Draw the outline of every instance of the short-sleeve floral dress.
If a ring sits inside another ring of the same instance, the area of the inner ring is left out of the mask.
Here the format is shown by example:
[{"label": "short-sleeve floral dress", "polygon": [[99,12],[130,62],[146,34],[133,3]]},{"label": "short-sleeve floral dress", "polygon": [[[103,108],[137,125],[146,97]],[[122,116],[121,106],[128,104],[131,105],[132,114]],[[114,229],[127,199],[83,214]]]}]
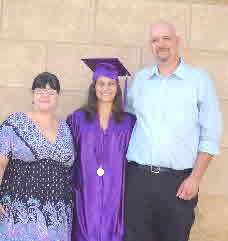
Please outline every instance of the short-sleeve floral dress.
[{"label": "short-sleeve floral dress", "polygon": [[0,201],[10,216],[0,215],[0,240],[9,241],[71,241],[72,214],[72,198],[71,169],[74,159],[74,147],[72,137],[69,128],[65,121],[59,120],[58,134],[54,143],[49,142],[36,126],[26,113],[19,112],[9,116],[0,126],[0,156],[7,156],[9,159],[8,165],[5,171],[0,189]]}]

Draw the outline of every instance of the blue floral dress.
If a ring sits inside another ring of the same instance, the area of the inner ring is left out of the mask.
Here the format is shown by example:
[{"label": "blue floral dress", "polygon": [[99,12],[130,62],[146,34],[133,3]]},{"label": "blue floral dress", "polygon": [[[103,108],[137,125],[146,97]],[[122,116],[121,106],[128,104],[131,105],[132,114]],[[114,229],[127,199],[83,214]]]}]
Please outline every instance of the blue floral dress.
[{"label": "blue floral dress", "polygon": [[0,126],[0,156],[7,156],[9,159],[8,165],[5,170],[0,190],[0,201],[10,216],[0,215],[0,240],[9,241],[71,241],[72,216],[72,200],[71,169],[74,159],[74,153],[73,142],[69,128],[65,121],[59,121],[58,134],[54,143],[49,142],[25,113],[20,112],[10,115]]}]

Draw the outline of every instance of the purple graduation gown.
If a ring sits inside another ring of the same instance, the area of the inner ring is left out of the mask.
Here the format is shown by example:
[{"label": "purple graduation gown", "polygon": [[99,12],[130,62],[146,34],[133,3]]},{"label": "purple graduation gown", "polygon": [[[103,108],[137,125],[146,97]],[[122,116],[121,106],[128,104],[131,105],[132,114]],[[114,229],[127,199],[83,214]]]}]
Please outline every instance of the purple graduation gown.
[{"label": "purple graduation gown", "polygon": [[[128,145],[135,120],[133,116],[128,113],[122,122],[116,123],[112,116],[110,118],[108,127],[104,132],[100,127],[98,115],[95,117],[93,122],[88,122],[85,118],[85,114],[83,110],[78,110],[68,117],[68,123],[72,131],[75,143],[77,154],[77,158],[73,170],[73,178],[75,197],[74,221],[72,230],[73,234],[72,241],[123,241],[124,225],[123,206],[124,208],[124,193],[126,154]],[[105,172],[103,176],[97,176],[97,170],[101,166]]]}]

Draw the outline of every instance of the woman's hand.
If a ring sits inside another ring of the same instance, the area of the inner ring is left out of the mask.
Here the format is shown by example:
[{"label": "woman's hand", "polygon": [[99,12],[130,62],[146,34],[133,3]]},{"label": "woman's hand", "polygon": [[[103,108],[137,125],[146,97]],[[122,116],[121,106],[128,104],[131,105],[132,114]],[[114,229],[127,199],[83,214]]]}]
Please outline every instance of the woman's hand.
[{"label": "woman's hand", "polygon": [[10,215],[7,213],[2,205],[0,205],[0,213],[1,213],[6,216]]}]

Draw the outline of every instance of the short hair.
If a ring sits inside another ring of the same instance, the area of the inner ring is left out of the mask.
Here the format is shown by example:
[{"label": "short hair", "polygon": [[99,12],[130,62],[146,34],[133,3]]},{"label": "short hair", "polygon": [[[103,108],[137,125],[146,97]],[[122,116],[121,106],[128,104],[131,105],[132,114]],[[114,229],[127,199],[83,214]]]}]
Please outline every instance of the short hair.
[{"label": "short hair", "polygon": [[60,83],[58,78],[53,74],[48,72],[44,72],[39,74],[34,78],[34,80],[32,86],[32,90],[35,90],[37,88],[46,88],[47,83],[52,89],[53,89],[57,91],[58,94],[60,91]]}]

